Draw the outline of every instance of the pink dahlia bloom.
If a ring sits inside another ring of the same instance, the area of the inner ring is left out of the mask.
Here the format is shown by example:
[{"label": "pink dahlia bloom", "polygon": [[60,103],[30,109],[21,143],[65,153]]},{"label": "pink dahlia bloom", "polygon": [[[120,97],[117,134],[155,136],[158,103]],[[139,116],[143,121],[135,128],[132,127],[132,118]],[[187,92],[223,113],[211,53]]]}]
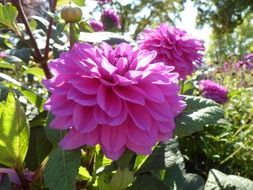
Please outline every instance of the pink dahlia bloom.
[{"label": "pink dahlia bloom", "polygon": [[202,92],[202,96],[206,98],[211,99],[217,102],[218,103],[223,104],[227,102],[228,100],[228,90],[224,87],[218,84],[213,81],[209,80],[201,80],[199,84],[200,84],[200,91]]},{"label": "pink dahlia bloom", "polygon": [[178,74],[171,72],[173,67],[158,63],[150,64],[156,56],[156,52],[143,50],[135,50],[129,45],[125,43],[120,44],[114,49],[109,45],[104,43],[100,48],[87,44],[78,43],[68,52],[62,53],[60,58],[53,60],[49,65],[50,69],[54,76],[52,79],[43,81],[45,85],[52,94],[45,106],[45,109],[51,111],[55,117],[51,124],[51,127],[59,130],[70,129],[59,145],[64,149],[74,149],[84,145],[93,145],[100,144],[105,155],[114,160],[118,159],[126,148],[139,154],[150,154],[152,146],[158,141],[170,138],[175,127],[174,118],[184,109],[185,105],[181,98],[178,94],[179,90],[177,83]]},{"label": "pink dahlia bloom", "polygon": [[100,21],[95,20],[91,20],[90,23],[91,26],[94,30],[96,32],[104,31],[104,27],[102,22]]},{"label": "pink dahlia bloom", "polygon": [[140,49],[145,49],[151,51],[153,50],[157,52],[157,55],[153,62],[163,62],[167,65],[170,65],[175,67],[174,71],[179,73],[179,77],[183,79],[188,75],[191,75],[194,70],[196,69],[196,65],[200,65],[202,61],[204,48],[203,41],[198,40],[193,38],[188,34],[184,31],[174,27],[168,25],[164,23],[154,30],[149,29],[140,34],[138,41]]},{"label": "pink dahlia bloom", "polygon": [[101,20],[104,25],[104,29],[109,31],[113,31],[115,29],[120,29],[121,25],[120,16],[112,9],[105,9],[102,14],[101,16]]}]

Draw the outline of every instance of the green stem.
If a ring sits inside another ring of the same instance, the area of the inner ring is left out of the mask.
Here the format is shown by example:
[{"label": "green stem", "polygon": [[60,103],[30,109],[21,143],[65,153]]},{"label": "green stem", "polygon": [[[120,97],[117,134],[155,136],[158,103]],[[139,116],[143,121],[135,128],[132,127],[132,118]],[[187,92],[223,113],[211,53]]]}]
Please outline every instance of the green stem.
[{"label": "green stem", "polygon": [[70,48],[71,50],[74,45],[75,41],[74,27],[74,23],[70,23],[69,26],[69,38]]},{"label": "green stem", "polygon": [[181,87],[181,92],[179,93],[183,94],[184,88],[184,82],[186,81],[182,80]]}]

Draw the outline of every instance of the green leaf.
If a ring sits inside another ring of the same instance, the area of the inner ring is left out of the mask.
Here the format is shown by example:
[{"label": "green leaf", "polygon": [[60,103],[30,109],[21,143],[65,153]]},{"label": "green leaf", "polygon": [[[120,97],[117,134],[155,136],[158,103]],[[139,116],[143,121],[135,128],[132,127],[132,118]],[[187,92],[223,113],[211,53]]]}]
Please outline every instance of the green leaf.
[{"label": "green leaf", "polygon": [[[68,5],[70,1],[68,0],[57,0],[57,8],[61,7],[65,5]],[[79,6],[84,6],[85,4],[85,0],[71,0],[72,3],[74,3]]]},{"label": "green leaf", "polygon": [[78,176],[76,177],[80,180],[88,181],[92,178],[86,168],[85,168],[81,166],[80,168],[79,166]]},{"label": "green leaf", "polygon": [[53,115],[50,113],[48,113],[47,120],[47,124],[45,128],[45,132],[47,137],[49,140],[54,146],[58,146],[58,144],[60,141],[64,136],[64,134],[65,132],[61,130],[57,130],[49,127],[50,123],[53,119]]},{"label": "green leaf", "polygon": [[249,180],[249,179],[238,176],[232,175],[227,175],[217,170],[213,169],[209,171],[209,172],[207,181],[205,185],[205,190],[217,190],[221,189],[234,190],[252,190],[253,188],[253,181]]},{"label": "green leaf", "polygon": [[1,151],[0,163],[6,166],[19,169],[23,166],[23,162],[25,158],[28,149],[29,139],[29,125],[26,119],[26,116],[22,107],[15,97],[14,91],[11,89],[9,92],[1,118],[0,125],[0,153]]},{"label": "green leaf", "polygon": [[44,129],[44,127],[33,127],[32,129],[31,127],[30,137],[29,148],[27,153],[25,163],[26,161],[26,167],[30,169],[29,170],[33,171],[37,169],[42,162],[49,154],[52,148],[52,145],[47,138]]},{"label": "green leaf", "polygon": [[19,82],[7,75],[2,73],[0,73],[0,78],[2,78],[8,81],[5,85],[9,87],[15,88],[16,89],[22,93],[29,102],[39,109],[40,113],[41,112],[44,110],[43,106],[46,100],[41,96],[32,91],[21,86],[21,83]]},{"label": "green leaf", "polygon": [[0,29],[4,28],[8,28],[14,31],[15,32],[19,33],[18,28],[16,24],[16,19],[18,15],[18,11],[17,11],[16,7],[9,3],[8,3],[4,5],[2,4],[0,4]]},{"label": "green leaf", "polygon": [[137,155],[135,160],[134,167],[134,171],[140,170],[138,169],[144,164],[148,157],[147,155]]},{"label": "green leaf", "polygon": [[83,32],[94,32],[93,28],[85,21],[83,20],[78,23],[80,31]]},{"label": "green leaf", "polygon": [[42,80],[45,75],[43,69],[36,67],[32,67],[30,68],[29,68],[22,73],[25,74],[30,74],[35,76],[40,80]]},{"label": "green leaf", "polygon": [[184,163],[183,158],[178,148],[178,144],[176,140],[172,139],[165,143],[159,143],[155,148],[152,153],[146,160],[144,163],[137,172],[138,173],[148,172],[152,170],[159,170],[163,169],[168,168],[176,164],[177,165],[179,165],[181,169],[184,169]]},{"label": "green leaf", "polygon": [[2,60],[0,62],[0,68],[2,69],[6,69],[15,70],[15,65],[9,63]]},{"label": "green leaf", "polygon": [[192,96],[185,96],[185,100],[187,104],[187,106],[183,113],[179,115],[176,119],[176,124],[175,135],[179,136],[179,137],[191,135],[193,133],[202,130],[205,125],[209,125],[216,124],[218,120],[224,117],[224,112],[222,108],[218,104],[211,100],[200,97]]},{"label": "green leaf", "polygon": [[129,171],[128,167],[127,169],[126,167],[123,171],[120,169],[118,169],[116,173],[112,176],[111,182],[109,184],[110,189],[111,189],[123,190],[128,187],[128,185],[132,183],[134,181],[134,177],[133,172]]},{"label": "green leaf", "polygon": [[46,100],[41,96],[30,90],[22,88],[23,87],[17,87],[17,88],[25,97],[29,102],[39,109],[40,113],[41,112],[44,110],[43,106]]},{"label": "green leaf", "polygon": [[46,187],[50,189],[59,190],[69,190],[74,189],[75,179],[78,173],[78,170],[80,165],[81,153],[79,150],[73,151],[66,151],[62,150],[59,148],[55,148],[51,154],[49,155],[49,159],[45,169],[44,178]]}]

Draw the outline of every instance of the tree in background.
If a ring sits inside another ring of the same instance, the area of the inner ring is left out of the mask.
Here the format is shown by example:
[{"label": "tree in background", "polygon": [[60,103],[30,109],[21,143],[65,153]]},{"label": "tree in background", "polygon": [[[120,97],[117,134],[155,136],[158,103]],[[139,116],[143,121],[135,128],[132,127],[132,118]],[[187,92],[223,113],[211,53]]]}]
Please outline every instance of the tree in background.
[{"label": "tree in background", "polygon": [[253,9],[253,1],[249,0],[240,1],[236,0],[212,0],[208,1],[202,0],[192,0],[197,8],[198,10],[197,21],[197,25],[201,27],[207,24],[211,27],[213,31],[211,37],[211,43],[208,50],[207,57],[209,58],[208,61],[212,63],[222,63],[226,60],[230,59],[234,56],[238,58],[242,57],[243,55],[252,51],[252,32],[250,32],[253,28],[252,24],[253,20],[253,16],[251,13]]}]

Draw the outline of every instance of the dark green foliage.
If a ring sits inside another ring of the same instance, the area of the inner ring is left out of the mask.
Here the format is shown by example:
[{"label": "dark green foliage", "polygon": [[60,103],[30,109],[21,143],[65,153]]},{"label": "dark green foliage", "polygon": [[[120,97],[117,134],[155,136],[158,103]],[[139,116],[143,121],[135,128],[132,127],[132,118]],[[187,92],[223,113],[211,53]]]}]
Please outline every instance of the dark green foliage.
[{"label": "dark green foliage", "polygon": [[210,1],[202,0],[191,0],[194,2],[198,9],[198,16],[197,21],[199,25],[209,24],[214,30],[215,32],[220,33],[228,32],[232,32],[237,25],[241,24],[246,15],[250,13],[253,9],[253,2],[250,0],[245,0],[241,1],[235,0],[208,0]]},{"label": "dark green foliage", "polygon": [[62,149],[56,147],[50,154],[49,157],[48,163],[47,163],[44,175],[45,184],[49,189],[60,190],[67,190],[74,189],[75,181],[75,179],[78,173],[78,169],[80,165],[80,155],[81,157],[80,151],[76,150],[77,151],[68,151],[60,150]]},{"label": "dark green foliage", "polygon": [[190,135],[195,132],[203,130],[203,127],[208,124],[214,124],[225,115],[223,110],[218,104],[211,100],[200,97],[190,96],[185,96],[184,100],[186,101],[187,105],[187,106],[183,113],[176,118],[176,125],[175,134],[181,137]]}]

